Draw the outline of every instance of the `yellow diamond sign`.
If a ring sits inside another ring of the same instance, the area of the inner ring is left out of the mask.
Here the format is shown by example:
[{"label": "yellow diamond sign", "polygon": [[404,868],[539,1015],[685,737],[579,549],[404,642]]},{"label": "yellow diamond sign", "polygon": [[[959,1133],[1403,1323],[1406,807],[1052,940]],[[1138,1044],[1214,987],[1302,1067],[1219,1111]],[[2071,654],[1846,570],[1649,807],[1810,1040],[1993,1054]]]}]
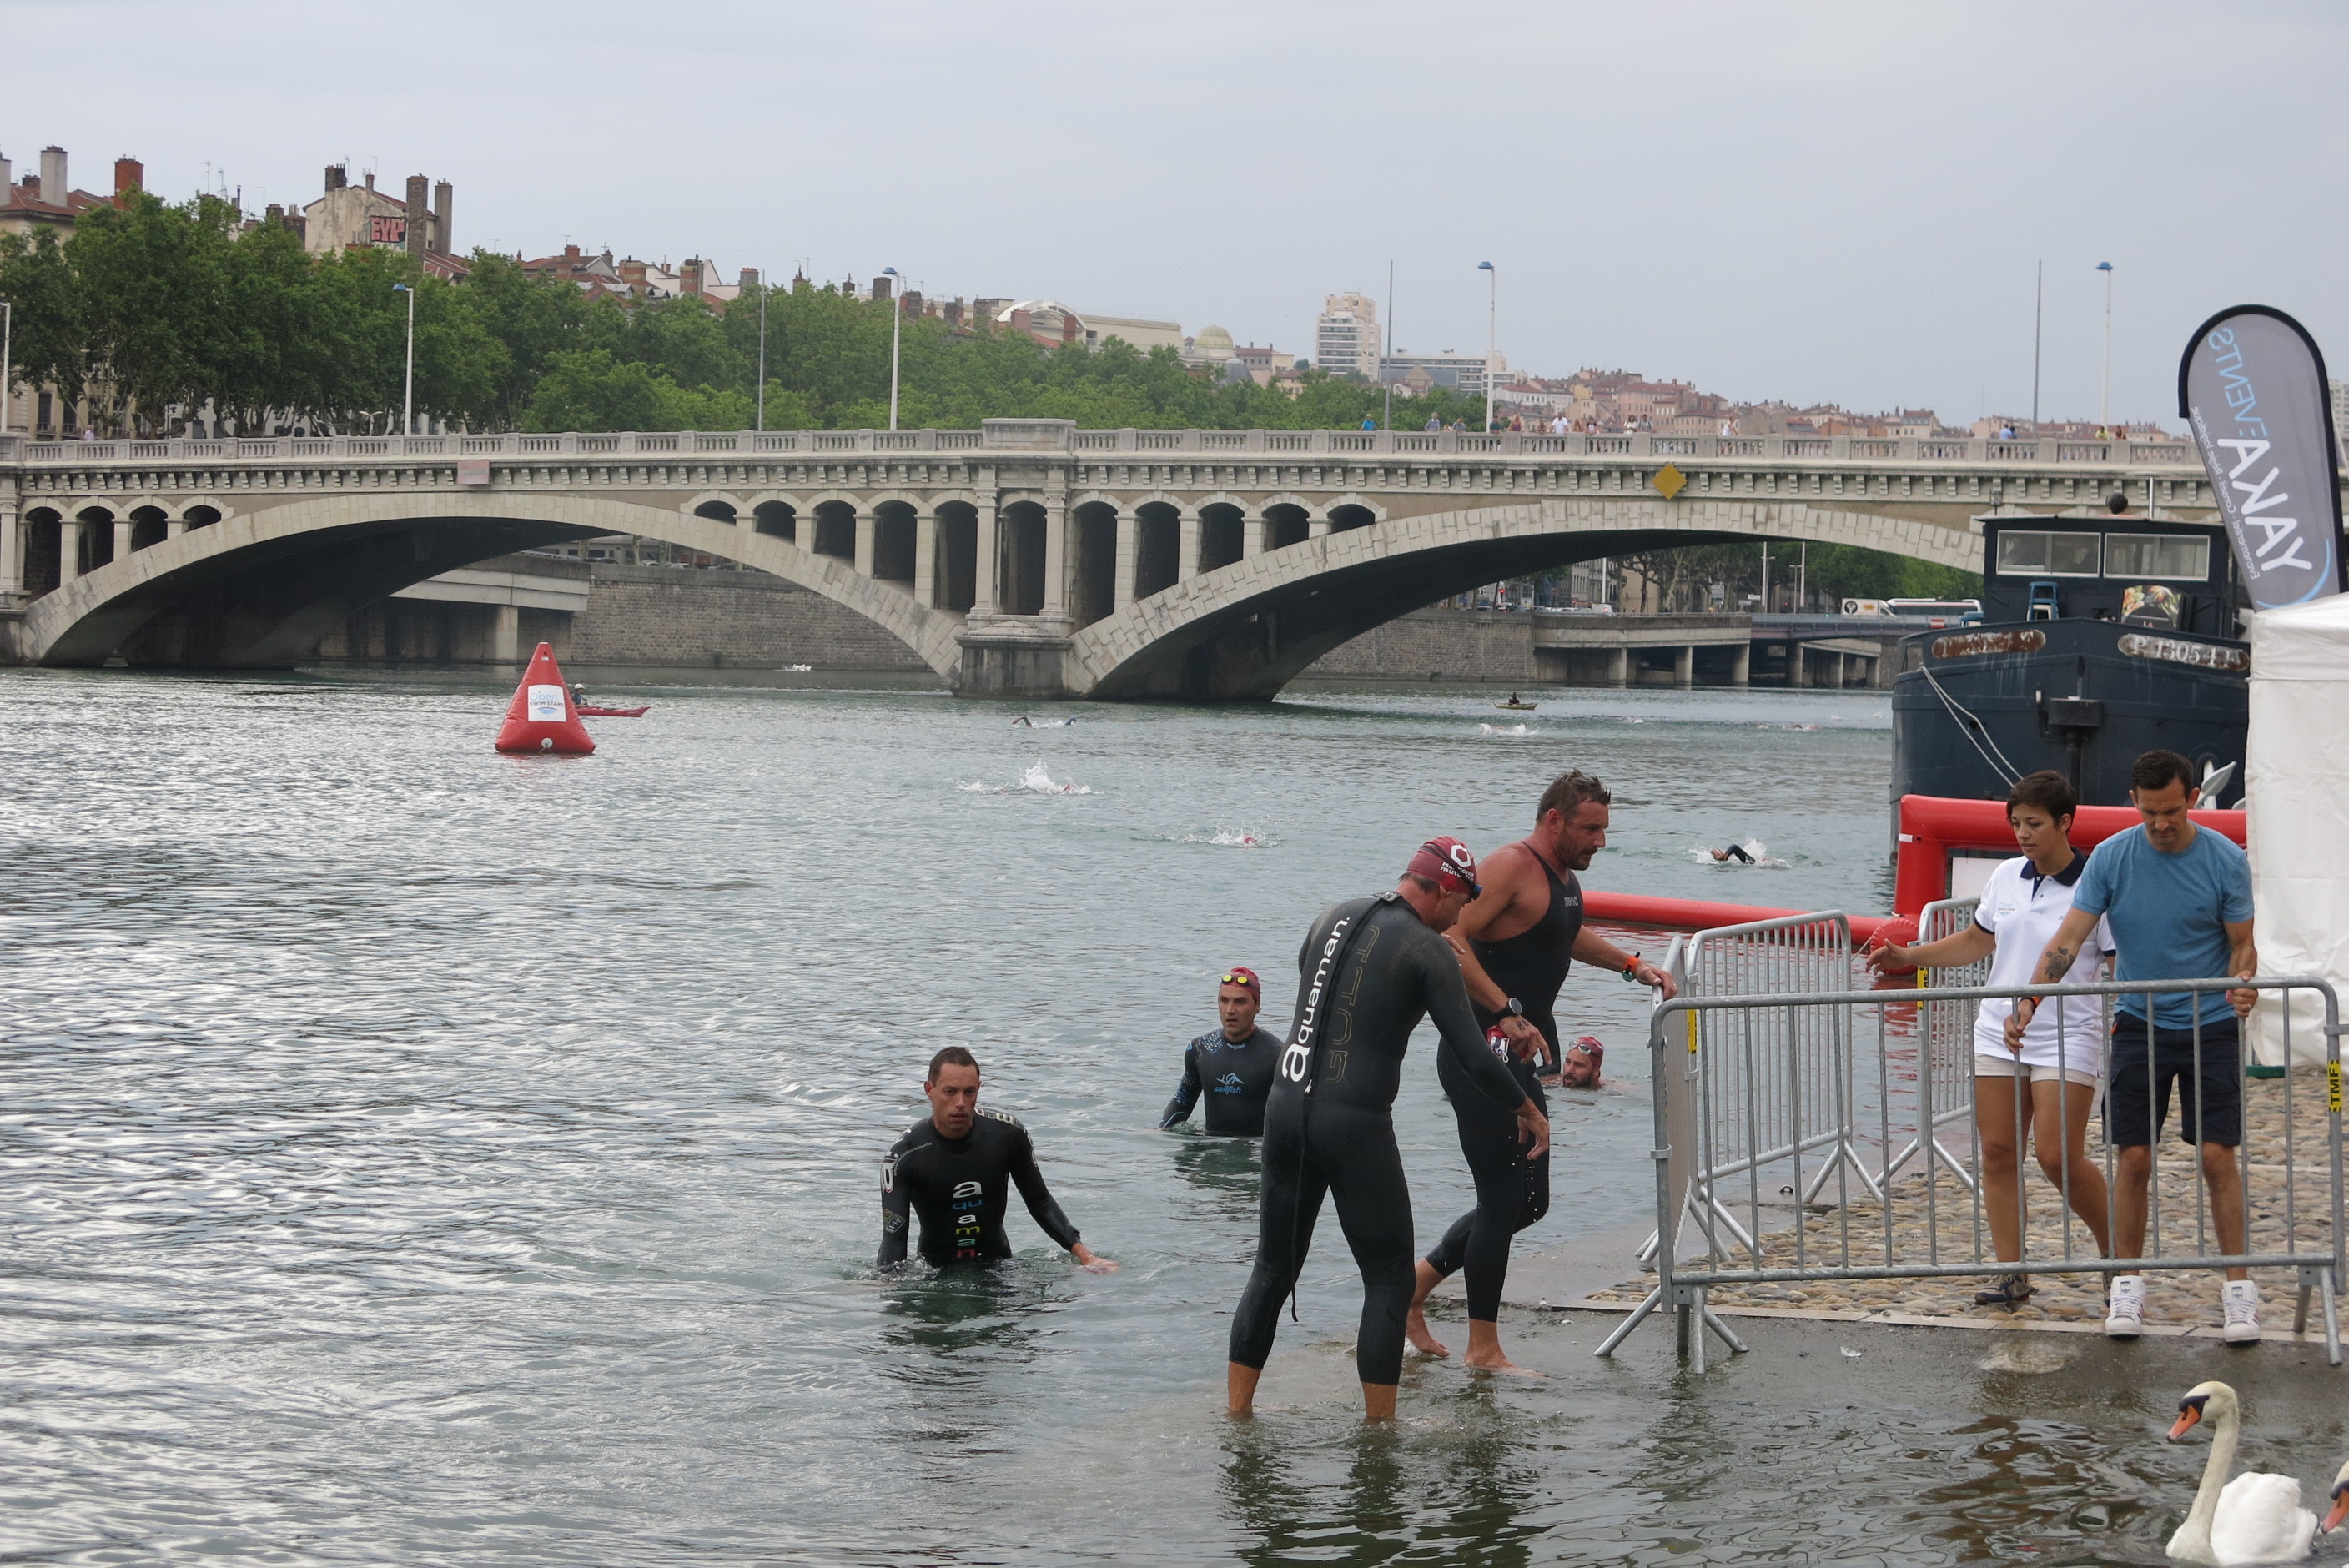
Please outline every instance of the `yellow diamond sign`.
[{"label": "yellow diamond sign", "polygon": [[1673,499],[1688,484],[1687,477],[1668,461],[1651,479],[1652,485],[1669,500]]}]

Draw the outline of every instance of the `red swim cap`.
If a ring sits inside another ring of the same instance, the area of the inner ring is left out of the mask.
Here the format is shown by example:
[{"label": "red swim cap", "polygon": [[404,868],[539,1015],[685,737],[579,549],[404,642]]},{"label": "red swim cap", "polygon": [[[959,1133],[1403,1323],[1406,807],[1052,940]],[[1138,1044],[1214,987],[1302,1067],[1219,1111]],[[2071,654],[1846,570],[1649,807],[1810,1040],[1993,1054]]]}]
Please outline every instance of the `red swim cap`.
[{"label": "red swim cap", "polygon": [[1473,898],[1481,892],[1475,857],[1467,845],[1455,838],[1447,836],[1433,839],[1422,845],[1410,861],[1405,872],[1433,879],[1447,891],[1467,890]]},{"label": "red swim cap", "polygon": [[1589,1057],[1595,1066],[1603,1062],[1604,1046],[1597,1037],[1588,1035],[1584,1035],[1578,1037],[1568,1048],[1568,1052],[1580,1052]]},{"label": "red swim cap", "polygon": [[1259,978],[1252,970],[1243,966],[1235,966],[1220,976],[1219,985],[1237,985],[1248,989],[1261,996],[1261,983]]}]

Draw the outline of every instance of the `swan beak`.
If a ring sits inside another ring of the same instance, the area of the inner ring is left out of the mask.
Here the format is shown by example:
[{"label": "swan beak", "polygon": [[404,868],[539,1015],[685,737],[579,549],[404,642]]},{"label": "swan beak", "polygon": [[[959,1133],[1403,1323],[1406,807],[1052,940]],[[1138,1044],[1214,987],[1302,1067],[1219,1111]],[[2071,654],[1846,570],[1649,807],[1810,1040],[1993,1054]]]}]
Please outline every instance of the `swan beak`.
[{"label": "swan beak", "polygon": [[2179,1439],[2202,1418],[2202,1409],[2199,1401],[2183,1407],[2176,1422],[2168,1433],[2168,1439],[2174,1442]]},{"label": "swan beak", "polygon": [[2336,1490],[2332,1507],[2320,1526],[2320,1532],[2329,1533],[2340,1526],[2345,1517],[2349,1517],[2349,1485]]}]

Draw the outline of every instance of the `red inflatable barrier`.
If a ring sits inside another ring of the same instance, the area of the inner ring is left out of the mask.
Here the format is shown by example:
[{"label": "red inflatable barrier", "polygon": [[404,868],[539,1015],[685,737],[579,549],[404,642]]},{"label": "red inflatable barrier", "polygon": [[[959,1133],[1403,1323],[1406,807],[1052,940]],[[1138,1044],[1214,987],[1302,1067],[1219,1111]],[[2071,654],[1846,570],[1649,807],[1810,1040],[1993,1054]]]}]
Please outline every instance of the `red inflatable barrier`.
[{"label": "red inflatable barrier", "polygon": [[[1696,900],[1632,894],[1585,888],[1583,896],[1585,918],[1596,921],[1672,931],[1695,931],[1793,916],[1813,912]],[[1889,926],[1888,940],[1904,941],[1914,936],[1914,922],[1899,916],[1873,916],[1847,915],[1855,944],[1867,945]]]},{"label": "red inflatable barrier", "polygon": [[[1899,913],[1916,917],[1930,903],[1951,896],[1951,851],[1982,851],[2010,857],[2017,853],[2003,801],[1909,795],[1900,799],[1900,826],[1894,905]],[[2143,820],[2134,807],[2081,806],[2068,835],[2075,847],[2085,851]],[[2241,810],[2205,810],[2190,813],[2193,821],[2242,845],[2246,843],[2246,814]]]},{"label": "red inflatable barrier", "polygon": [[[2008,858],[2018,853],[2003,801],[1909,795],[1901,799],[1894,915],[1848,917],[1855,944],[1863,947],[1878,941],[1912,944],[1918,934],[1917,920],[1928,904],[1951,896],[1951,859],[1955,851],[1982,851]],[[1698,900],[1660,897],[1585,889],[1585,914],[1590,919],[1669,930],[1692,931],[1770,920],[1808,912]],[[2084,852],[2142,820],[2134,807],[2083,806],[2075,815],[2069,838]],[[2241,845],[2247,841],[2244,811],[2209,810],[2191,812],[2192,820]]]},{"label": "red inflatable barrier", "polygon": [[570,692],[548,644],[538,645],[512,699],[494,747],[501,754],[590,755],[596,747],[577,716]]}]

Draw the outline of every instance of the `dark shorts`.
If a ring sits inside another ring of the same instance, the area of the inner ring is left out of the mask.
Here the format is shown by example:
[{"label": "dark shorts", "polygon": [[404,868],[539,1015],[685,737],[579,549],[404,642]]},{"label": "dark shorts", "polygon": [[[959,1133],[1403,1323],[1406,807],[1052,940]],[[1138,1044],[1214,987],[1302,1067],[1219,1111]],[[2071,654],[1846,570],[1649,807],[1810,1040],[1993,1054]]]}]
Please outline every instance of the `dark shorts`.
[{"label": "dark shorts", "polygon": [[2112,1030],[2106,1102],[2106,1140],[2116,1147],[2151,1145],[2168,1120],[2173,1084],[2178,1086],[2180,1103],[2179,1140],[2189,1144],[2208,1142],[2237,1148],[2241,1143],[2243,1069],[2240,1049],[2240,1021],[2232,1016],[2201,1024],[2199,1073],[2193,1028],[2152,1030],[2150,1074],[2148,1068],[2147,1023],[2131,1015],[2116,1013]]}]

